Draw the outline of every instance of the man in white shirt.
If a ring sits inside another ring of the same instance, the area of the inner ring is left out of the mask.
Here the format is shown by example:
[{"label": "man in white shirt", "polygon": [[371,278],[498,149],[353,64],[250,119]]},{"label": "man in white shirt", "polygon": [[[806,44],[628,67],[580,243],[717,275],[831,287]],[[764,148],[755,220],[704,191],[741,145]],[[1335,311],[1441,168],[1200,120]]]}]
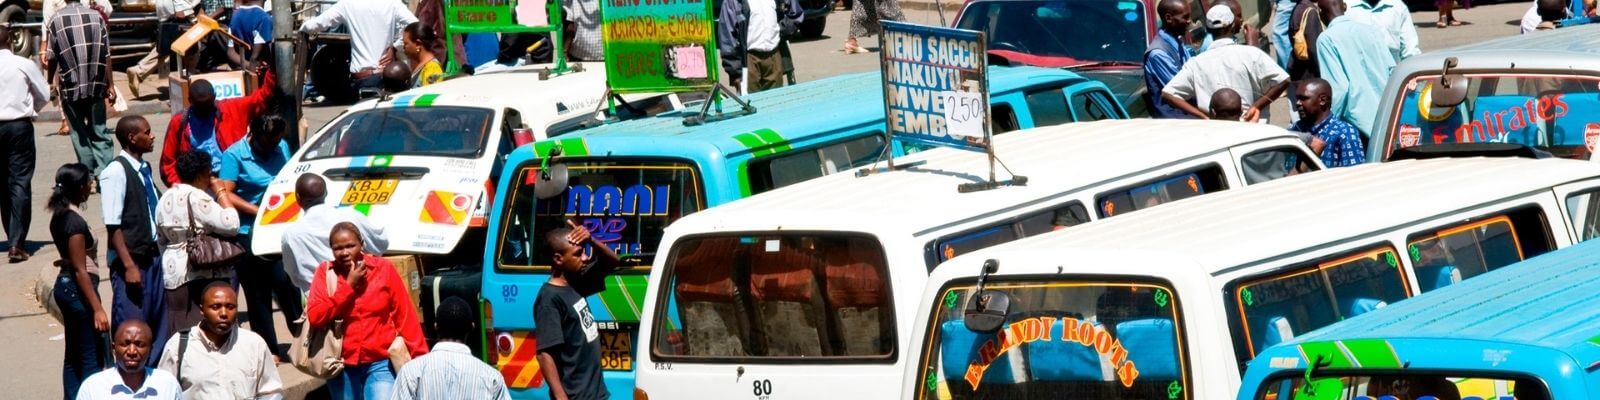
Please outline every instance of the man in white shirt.
[{"label": "man in white shirt", "polygon": [[182,390],[176,378],[168,371],[145,367],[153,342],[152,329],[145,322],[135,319],[119,324],[112,339],[112,348],[116,363],[114,367],[91,375],[81,384],[76,400],[182,400]]},{"label": "man in white shirt", "polygon": [[602,61],[604,57],[603,53],[602,24],[599,14],[600,0],[561,0],[565,19],[564,32],[567,42],[566,49],[569,59],[577,61]]},{"label": "man in white shirt", "polygon": [[719,14],[717,30],[720,58],[733,86],[738,88],[748,72],[748,92],[752,93],[782,86],[784,74],[784,59],[779,48],[783,43],[783,30],[796,30],[803,17],[803,11],[796,0],[730,0],[723,2]]},{"label": "man in white shirt", "polygon": [[224,281],[211,283],[203,290],[201,304],[204,317],[198,325],[172,336],[166,346],[168,350],[161,357],[160,368],[173,374],[184,389],[183,394],[185,399],[281,399],[283,387],[273,356],[264,340],[253,331],[236,329],[237,296],[231,286]]},{"label": "man in white shirt", "polygon": [[459,399],[510,400],[509,393],[501,373],[471,354],[470,350],[464,343],[473,335],[475,318],[470,305],[459,297],[449,297],[440,303],[435,312],[435,323],[439,341],[432,347],[428,353],[409,362],[395,375],[393,400],[442,400]]},{"label": "man in white shirt", "polygon": [[161,249],[156,236],[156,208],[160,195],[154,186],[151,165],[141,158],[153,150],[154,140],[148,121],[140,115],[123,116],[116,125],[115,136],[121,148],[120,155],[98,175],[103,225],[107,228],[106,252],[112,292],[111,323],[115,325],[130,319],[143,320],[157,330],[151,360],[158,359],[164,348],[165,340],[172,332],[165,322],[165,285],[159,259]]},{"label": "man in white shirt", "polygon": [[140,82],[158,69],[161,64],[171,57],[169,45],[176,37],[173,33],[180,31],[178,26],[184,23],[194,16],[194,10],[199,3],[194,0],[155,0],[154,4],[158,23],[158,39],[155,47],[133,66],[129,67],[126,71],[128,89],[135,98],[142,96],[139,90]]},{"label": "man in white shirt", "polygon": [[[0,82],[5,82],[0,88],[0,187],[0,220],[9,243],[9,262],[14,263],[27,260],[29,255],[23,248],[30,224],[32,211],[31,184],[37,156],[32,119],[49,102],[49,87],[41,70],[31,60],[14,55],[7,46],[0,49]],[[0,26],[0,43],[12,43],[9,27]]]},{"label": "man in white shirt", "polygon": [[351,60],[349,69],[352,79],[352,90],[359,94],[364,89],[376,89],[381,81],[380,70],[382,66],[393,60],[395,47],[401,46],[401,32],[404,27],[418,20],[404,2],[393,0],[341,0],[311,19],[304,22],[299,28],[300,32],[315,33],[342,26],[349,27],[351,39]]},{"label": "man in white shirt", "polygon": [[1420,54],[1418,34],[1407,6],[1401,0],[1357,0],[1350,4],[1344,15],[1352,20],[1383,29],[1388,40],[1388,46],[1396,55],[1398,59],[1402,59]]},{"label": "man in white shirt", "polygon": [[1259,48],[1235,43],[1232,38],[1235,27],[1232,11],[1226,6],[1218,4],[1206,12],[1206,26],[1215,39],[1210,49],[1189,60],[1162,90],[1163,101],[1199,119],[1208,119],[1209,101],[1217,90],[1225,88],[1234,90],[1243,99],[1252,99],[1242,118],[1249,122],[1268,119],[1268,108],[1273,100],[1282,95],[1289,83],[1288,74],[1278,63]]},{"label": "man in white shirt", "polygon": [[294,284],[304,293],[308,291],[311,280],[319,264],[334,259],[328,238],[334,225],[341,222],[352,222],[359,230],[364,241],[364,252],[376,255],[382,255],[388,244],[383,228],[373,224],[363,215],[349,208],[338,208],[325,204],[326,193],[326,181],[316,174],[306,173],[297,178],[295,193],[297,204],[302,210],[301,216],[286,229],[282,237],[282,254],[285,271],[289,273]]}]

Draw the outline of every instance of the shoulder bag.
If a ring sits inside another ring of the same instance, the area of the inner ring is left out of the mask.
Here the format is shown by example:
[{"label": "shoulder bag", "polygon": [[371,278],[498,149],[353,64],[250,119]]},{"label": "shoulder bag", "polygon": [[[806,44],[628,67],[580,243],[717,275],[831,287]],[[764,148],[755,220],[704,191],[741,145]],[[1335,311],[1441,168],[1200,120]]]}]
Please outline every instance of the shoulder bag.
[{"label": "shoulder bag", "polygon": [[[299,334],[293,341],[289,350],[291,362],[299,370],[311,376],[323,379],[330,379],[340,374],[344,367],[342,352],[344,332],[343,320],[335,319],[330,326],[319,329],[313,328],[309,322],[302,323]],[[327,294],[331,297],[336,290],[336,279],[332,270],[329,268],[324,270]]]},{"label": "shoulder bag", "polygon": [[230,266],[245,253],[241,245],[233,241],[222,239],[206,231],[193,216],[192,193],[190,199],[185,199],[188,209],[191,232],[186,245],[189,266],[191,270],[209,270],[225,268]]}]

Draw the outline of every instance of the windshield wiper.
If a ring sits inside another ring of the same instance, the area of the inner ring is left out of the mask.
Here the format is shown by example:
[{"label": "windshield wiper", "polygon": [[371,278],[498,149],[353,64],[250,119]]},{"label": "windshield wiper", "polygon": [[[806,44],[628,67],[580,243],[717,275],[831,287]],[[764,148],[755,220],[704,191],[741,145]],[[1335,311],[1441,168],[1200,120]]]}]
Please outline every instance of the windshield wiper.
[{"label": "windshield wiper", "polygon": [[1142,63],[1123,61],[1107,60],[1109,61],[1099,61],[1076,65],[1067,66],[1066,68],[1091,68],[1113,66],[1142,67]]}]

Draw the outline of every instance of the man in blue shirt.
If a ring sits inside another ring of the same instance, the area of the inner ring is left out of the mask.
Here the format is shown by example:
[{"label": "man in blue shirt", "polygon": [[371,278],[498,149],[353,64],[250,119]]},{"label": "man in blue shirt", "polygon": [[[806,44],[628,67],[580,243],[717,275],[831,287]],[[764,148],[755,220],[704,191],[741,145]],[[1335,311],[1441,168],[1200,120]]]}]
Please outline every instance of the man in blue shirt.
[{"label": "man in blue shirt", "polygon": [[275,294],[286,321],[297,321],[303,312],[300,294],[277,259],[267,259],[251,254],[250,234],[267,188],[273,179],[286,165],[291,153],[284,139],[287,124],[278,116],[271,115],[251,121],[250,136],[230,146],[223,154],[218,177],[222,182],[218,189],[233,192],[250,203],[235,205],[240,217],[240,235],[247,251],[236,270],[244,290],[250,329],[258,333],[280,360],[288,360],[287,355],[278,344],[272,316],[272,302]]},{"label": "man in blue shirt", "polygon": [[1332,115],[1355,126],[1364,137],[1369,137],[1375,128],[1377,112],[1381,106],[1384,87],[1400,56],[1388,47],[1390,39],[1383,28],[1365,24],[1344,16],[1344,0],[1318,0],[1321,16],[1328,24],[1316,40],[1316,54],[1320,70],[1320,77],[1329,83],[1332,93],[1332,98],[1329,110]]},{"label": "man in blue shirt", "polygon": [[1150,106],[1149,112],[1153,118],[1189,118],[1188,114],[1166,103],[1162,98],[1162,90],[1181,69],[1191,56],[1190,49],[1184,40],[1189,24],[1189,8],[1185,0],[1161,0],[1157,7],[1161,24],[1161,28],[1145,53],[1144,67],[1144,77],[1147,88],[1146,98]]},{"label": "man in blue shirt", "polygon": [[1309,78],[1301,83],[1294,94],[1300,117],[1299,121],[1293,126],[1294,130],[1309,133],[1309,144],[1314,153],[1318,154],[1328,168],[1354,166],[1365,162],[1365,150],[1362,136],[1352,125],[1332,115],[1329,109],[1331,93],[1329,82],[1319,78]]},{"label": "man in blue shirt", "polygon": [[233,12],[229,26],[230,33],[241,40],[251,43],[250,49],[246,52],[240,52],[240,57],[245,63],[244,71],[254,71],[256,64],[263,60],[270,48],[273,37],[273,24],[271,14],[261,7],[261,0],[241,0]]}]

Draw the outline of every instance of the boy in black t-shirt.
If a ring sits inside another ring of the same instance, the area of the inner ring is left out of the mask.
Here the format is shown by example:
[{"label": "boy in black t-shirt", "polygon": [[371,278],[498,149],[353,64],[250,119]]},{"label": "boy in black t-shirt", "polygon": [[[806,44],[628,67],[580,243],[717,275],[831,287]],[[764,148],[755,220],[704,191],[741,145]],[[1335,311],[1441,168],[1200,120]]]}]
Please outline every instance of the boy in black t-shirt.
[{"label": "boy in black t-shirt", "polygon": [[[585,298],[604,289],[603,279],[621,263],[618,256],[607,246],[592,237],[589,231],[567,220],[568,226],[552,230],[544,237],[552,250],[551,278],[538,292],[534,306],[535,334],[538,347],[538,360],[552,399],[602,399],[610,396],[601,381],[599,333],[589,305]],[[589,244],[596,258],[584,254],[584,244]]]}]

